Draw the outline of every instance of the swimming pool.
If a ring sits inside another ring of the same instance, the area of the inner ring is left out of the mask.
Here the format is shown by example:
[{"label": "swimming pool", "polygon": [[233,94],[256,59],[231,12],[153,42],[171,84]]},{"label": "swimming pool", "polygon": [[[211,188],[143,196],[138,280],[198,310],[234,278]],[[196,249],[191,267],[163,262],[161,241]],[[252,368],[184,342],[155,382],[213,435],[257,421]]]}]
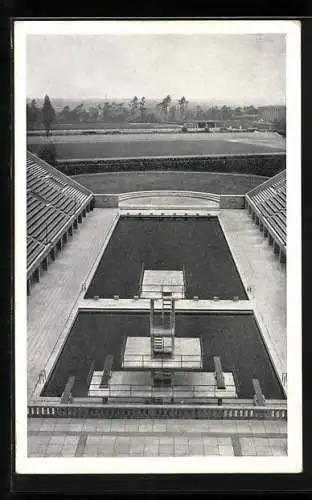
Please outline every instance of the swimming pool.
[{"label": "swimming pool", "polygon": [[[264,394],[267,399],[284,399],[284,394],[271,361],[254,316],[252,312],[226,314],[222,313],[209,313],[188,312],[176,314],[176,337],[199,337],[201,342],[203,357],[203,371],[214,371],[213,356],[220,356],[222,363],[223,370],[234,372],[236,379],[238,398],[253,398],[252,378],[258,378]],[[138,337],[148,336],[149,328],[149,314],[141,312],[86,312],[82,311],[78,314],[52,372],[45,386],[42,396],[60,397],[63,391],[69,376],[76,375],[76,381],[73,392],[73,396],[86,396],[88,389],[86,380],[91,363],[95,361],[95,369],[101,370],[106,356],[111,353],[114,357],[113,370],[120,370],[123,345],[127,336]]]},{"label": "swimming pool", "polygon": [[184,270],[185,276],[185,298],[191,298],[197,296],[203,299],[211,299],[216,296],[222,299],[230,299],[236,297],[242,300],[248,300],[247,296],[217,216],[203,217],[182,216],[172,217],[145,216],[139,217],[121,216],[105,250],[86,293],[85,298],[92,298],[96,296],[107,298],[117,295],[122,299],[129,298],[139,294],[142,269],[165,270]]}]

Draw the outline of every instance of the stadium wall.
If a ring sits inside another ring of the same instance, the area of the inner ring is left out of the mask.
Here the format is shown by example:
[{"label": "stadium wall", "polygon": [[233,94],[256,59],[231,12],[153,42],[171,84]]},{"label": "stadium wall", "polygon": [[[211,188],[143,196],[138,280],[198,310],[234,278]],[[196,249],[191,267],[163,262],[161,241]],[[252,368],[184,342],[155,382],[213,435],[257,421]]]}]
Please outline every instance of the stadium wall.
[{"label": "stadium wall", "polygon": [[245,196],[243,195],[220,195],[220,205],[219,205],[221,209],[241,209],[245,208]]},{"label": "stadium wall", "polygon": [[119,202],[119,196],[117,195],[111,194],[105,195],[107,194],[95,194],[94,197],[95,208],[118,208]]},{"label": "stadium wall", "polygon": [[262,154],[215,155],[209,156],[186,156],[164,157],[126,158],[108,158],[86,159],[59,159],[56,163],[56,167],[68,176],[75,175],[93,173],[124,171],[146,171],[150,170],[171,171],[195,171],[233,173],[243,173],[271,177],[275,175],[286,168],[286,153],[264,153]]}]

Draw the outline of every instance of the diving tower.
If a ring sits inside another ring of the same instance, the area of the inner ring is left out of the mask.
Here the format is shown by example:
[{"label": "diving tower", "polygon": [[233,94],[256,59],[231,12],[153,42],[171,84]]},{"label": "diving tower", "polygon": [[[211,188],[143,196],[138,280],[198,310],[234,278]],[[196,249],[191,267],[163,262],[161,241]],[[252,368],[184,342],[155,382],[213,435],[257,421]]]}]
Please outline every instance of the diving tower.
[{"label": "diving tower", "polygon": [[124,401],[138,401],[151,402],[157,400],[164,402],[205,402],[212,398],[222,402],[223,398],[233,399],[238,397],[233,373],[223,371],[220,357],[213,356],[214,371],[205,371],[204,366],[200,336],[194,337],[181,337],[176,330],[176,317],[175,304],[176,300],[181,300],[185,288],[184,271],[142,270],[141,295],[150,300],[149,320],[149,329],[144,336],[126,336],[118,370],[113,370],[113,360],[111,355],[107,356],[102,371],[94,371],[90,381],[88,396],[103,398],[103,402]]}]

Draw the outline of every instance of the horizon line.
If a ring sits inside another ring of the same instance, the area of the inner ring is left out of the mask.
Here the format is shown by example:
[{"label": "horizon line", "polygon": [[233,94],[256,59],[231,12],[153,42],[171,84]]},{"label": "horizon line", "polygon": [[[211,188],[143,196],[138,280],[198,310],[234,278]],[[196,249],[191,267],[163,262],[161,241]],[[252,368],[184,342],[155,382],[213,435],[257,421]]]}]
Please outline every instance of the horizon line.
[{"label": "horizon line", "polygon": [[[187,100],[190,104],[190,100],[196,101],[209,102],[223,102],[229,104],[233,104],[241,105],[246,104],[250,105],[255,104],[261,105],[276,106],[286,106],[286,99],[282,101],[272,101],[268,104],[258,104],[262,101],[251,100],[241,101],[223,100],[220,98],[212,98],[190,97],[186,97]],[[118,99],[123,100],[127,100],[131,101],[134,96],[130,97],[125,96],[125,97],[87,97],[71,97],[67,96],[63,97],[57,96],[52,96],[47,94],[51,100],[87,101],[88,100],[96,101],[94,100],[107,101],[116,100]],[[151,100],[160,100],[164,98],[160,96],[156,97],[148,97],[144,96],[146,101]],[[26,96],[26,99],[43,99],[46,94],[43,96]],[[172,101],[177,101],[181,97],[172,97]],[[138,94],[138,99],[140,99]]]}]

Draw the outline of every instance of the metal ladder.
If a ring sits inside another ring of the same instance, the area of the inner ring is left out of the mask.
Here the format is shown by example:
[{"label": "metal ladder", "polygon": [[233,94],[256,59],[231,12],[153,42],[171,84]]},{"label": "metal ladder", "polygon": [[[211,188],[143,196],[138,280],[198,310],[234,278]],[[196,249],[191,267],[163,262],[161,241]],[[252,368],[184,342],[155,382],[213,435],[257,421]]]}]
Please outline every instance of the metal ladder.
[{"label": "metal ladder", "polygon": [[164,351],[164,338],[162,337],[153,337],[153,352],[157,352],[159,353]]}]

